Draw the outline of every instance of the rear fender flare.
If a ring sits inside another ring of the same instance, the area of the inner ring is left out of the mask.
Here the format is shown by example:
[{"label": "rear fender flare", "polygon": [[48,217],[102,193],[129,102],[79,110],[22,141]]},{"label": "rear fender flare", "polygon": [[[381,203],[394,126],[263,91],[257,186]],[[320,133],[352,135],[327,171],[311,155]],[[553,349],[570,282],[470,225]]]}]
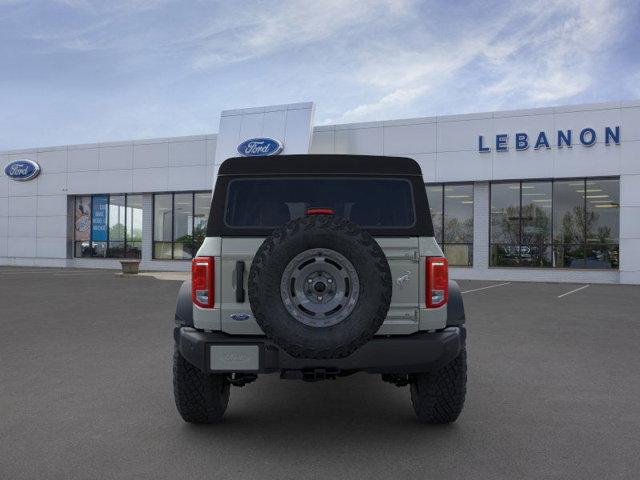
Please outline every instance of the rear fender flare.
[{"label": "rear fender flare", "polygon": [[451,280],[449,283],[449,287],[447,309],[447,327],[464,325],[466,320],[461,290],[457,282]]},{"label": "rear fender flare", "polygon": [[186,326],[193,327],[193,308],[191,286],[191,281],[184,281],[179,290],[177,300],[175,315],[174,319],[177,327],[182,327]]}]

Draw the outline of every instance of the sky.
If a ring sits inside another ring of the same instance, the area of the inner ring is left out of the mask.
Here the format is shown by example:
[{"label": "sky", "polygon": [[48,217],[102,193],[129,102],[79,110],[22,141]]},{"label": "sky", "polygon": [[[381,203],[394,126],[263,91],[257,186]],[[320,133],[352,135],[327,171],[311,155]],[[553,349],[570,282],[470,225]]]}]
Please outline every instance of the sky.
[{"label": "sky", "polygon": [[45,146],[216,133],[221,110],[306,101],[316,102],[315,124],[330,124],[634,99],[640,99],[640,1],[533,1],[293,0],[263,1],[77,0],[18,1],[0,0],[0,150]]}]

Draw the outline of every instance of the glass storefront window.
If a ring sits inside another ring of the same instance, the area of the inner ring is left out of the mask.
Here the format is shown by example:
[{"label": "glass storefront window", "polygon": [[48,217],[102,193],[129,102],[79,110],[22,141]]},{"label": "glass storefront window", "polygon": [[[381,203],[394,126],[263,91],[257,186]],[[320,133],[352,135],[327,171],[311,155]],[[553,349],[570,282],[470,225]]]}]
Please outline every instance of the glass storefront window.
[{"label": "glass storefront window", "polygon": [[491,265],[506,266],[513,266],[518,265],[520,253],[520,183],[496,183],[491,185],[490,239],[491,247]]},{"label": "glass storefront window", "polygon": [[142,237],[143,225],[142,221],[143,211],[143,202],[142,195],[128,195],[126,205],[126,218],[127,220],[126,227],[127,248],[126,253],[128,258],[140,258],[142,250]]},{"label": "glass storefront window", "polygon": [[142,230],[142,195],[136,194],[112,195],[103,194],[89,196],[79,196],[75,197],[74,253],[75,257],[89,257],[120,258],[124,257],[141,258]]},{"label": "glass storefront window", "polygon": [[427,185],[426,189],[433,226],[435,239],[440,244],[442,244],[443,222],[443,185]]},{"label": "glass storefront window", "polygon": [[111,195],[109,201],[108,223],[109,227],[108,238],[108,251],[107,256],[114,258],[124,257],[126,212],[124,195]]},{"label": "glass storefront window", "polygon": [[154,197],[154,240],[153,257],[157,259],[172,259],[172,219],[173,205],[172,207],[173,198],[172,194],[156,194]]},{"label": "glass storefront window", "polygon": [[183,192],[179,193],[154,194],[154,217],[153,259],[190,259],[196,254],[206,235],[206,228],[210,206],[211,196],[210,192]]},{"label": "glass storefront window", "polygon": [[206,236],[206,229],[211,201],[211,194],[204,192],[202,193],[195,193],[194,196],[193,235],[193,249],[194,255],[202,244]]},{"label": "glass storefront window", "polygon": [[491,223],[490,246],[491,266],[518,266],[572,268],[618,268],[619,220],[619,179],[575,179],[573,180],[509,182],[492,183],[491,188]]},{"label": "glass storefront window", "polygon": [[173,239],[174,243],[173,248],[173,259],[187,259],[193,257],[192,249],[193,215],[193,193],[182,194],[174,194],[174,228]]},{"label": "glass storefront window", "polygon": [[521,187],[521,231],[520,266],[544,267],[551,265],[552,250],[551,246],[552,240],[552,181],[542,182],[522,182]]},{"label": "glass storefront window", "polygon": [[473,184],[439,184],[439,185],[426,185],[429,206],[431,213],[435,236],[451,266],[470,266],[473,262]]}]

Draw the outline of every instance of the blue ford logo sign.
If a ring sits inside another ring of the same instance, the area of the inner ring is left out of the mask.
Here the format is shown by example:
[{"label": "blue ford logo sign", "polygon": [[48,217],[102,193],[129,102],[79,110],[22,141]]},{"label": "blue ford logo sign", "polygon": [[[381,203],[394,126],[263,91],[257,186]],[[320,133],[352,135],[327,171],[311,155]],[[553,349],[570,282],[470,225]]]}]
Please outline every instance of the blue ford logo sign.
[{"label": "blue ford logo sign", "polygon": [[40,172],[40,166],[34,161],[26,159],[22,159],[13,161],[6,165],[4,171],[7,176],[13,180],[20,181],[27,181],[37,177]]},{"label": "blue ford logo sign", "polygon": [[253,138],[245,141],[238,146],[237,150],[240,155],[245,156],[269,156],[276,155],[283,150],[283,144],[278,140],[270,138]]}]

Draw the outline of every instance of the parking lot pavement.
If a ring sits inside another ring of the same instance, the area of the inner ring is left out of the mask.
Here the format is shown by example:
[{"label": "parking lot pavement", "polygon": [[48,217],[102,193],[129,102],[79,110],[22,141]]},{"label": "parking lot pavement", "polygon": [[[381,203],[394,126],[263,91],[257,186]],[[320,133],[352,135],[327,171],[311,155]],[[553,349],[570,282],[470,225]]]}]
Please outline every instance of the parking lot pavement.
[{"label": "parking lot pavement", "polygon": [[516,283],[484,288],[505,282],[461,281],[468,319],[469,384],[466,408],[456,424],[442,427],[421,426],[414,418],[407,391],[381,382],[377,376],[361,374],[337,380],[308,384],[263,375],[255,384],[233,389],[227,417],[221,425],[197,427],[183,423],[174,408],[171,383],[172,319],[175,297],[180,283],[147,277],[122,277],[111,271],[0,268],[0,479],[45,478],[49,479],[342,478],[536,479],[549,478],[603,479],[638,478],[640,437],[640,286],[593,285],[562,297],[558,296],[584,285]]}]

